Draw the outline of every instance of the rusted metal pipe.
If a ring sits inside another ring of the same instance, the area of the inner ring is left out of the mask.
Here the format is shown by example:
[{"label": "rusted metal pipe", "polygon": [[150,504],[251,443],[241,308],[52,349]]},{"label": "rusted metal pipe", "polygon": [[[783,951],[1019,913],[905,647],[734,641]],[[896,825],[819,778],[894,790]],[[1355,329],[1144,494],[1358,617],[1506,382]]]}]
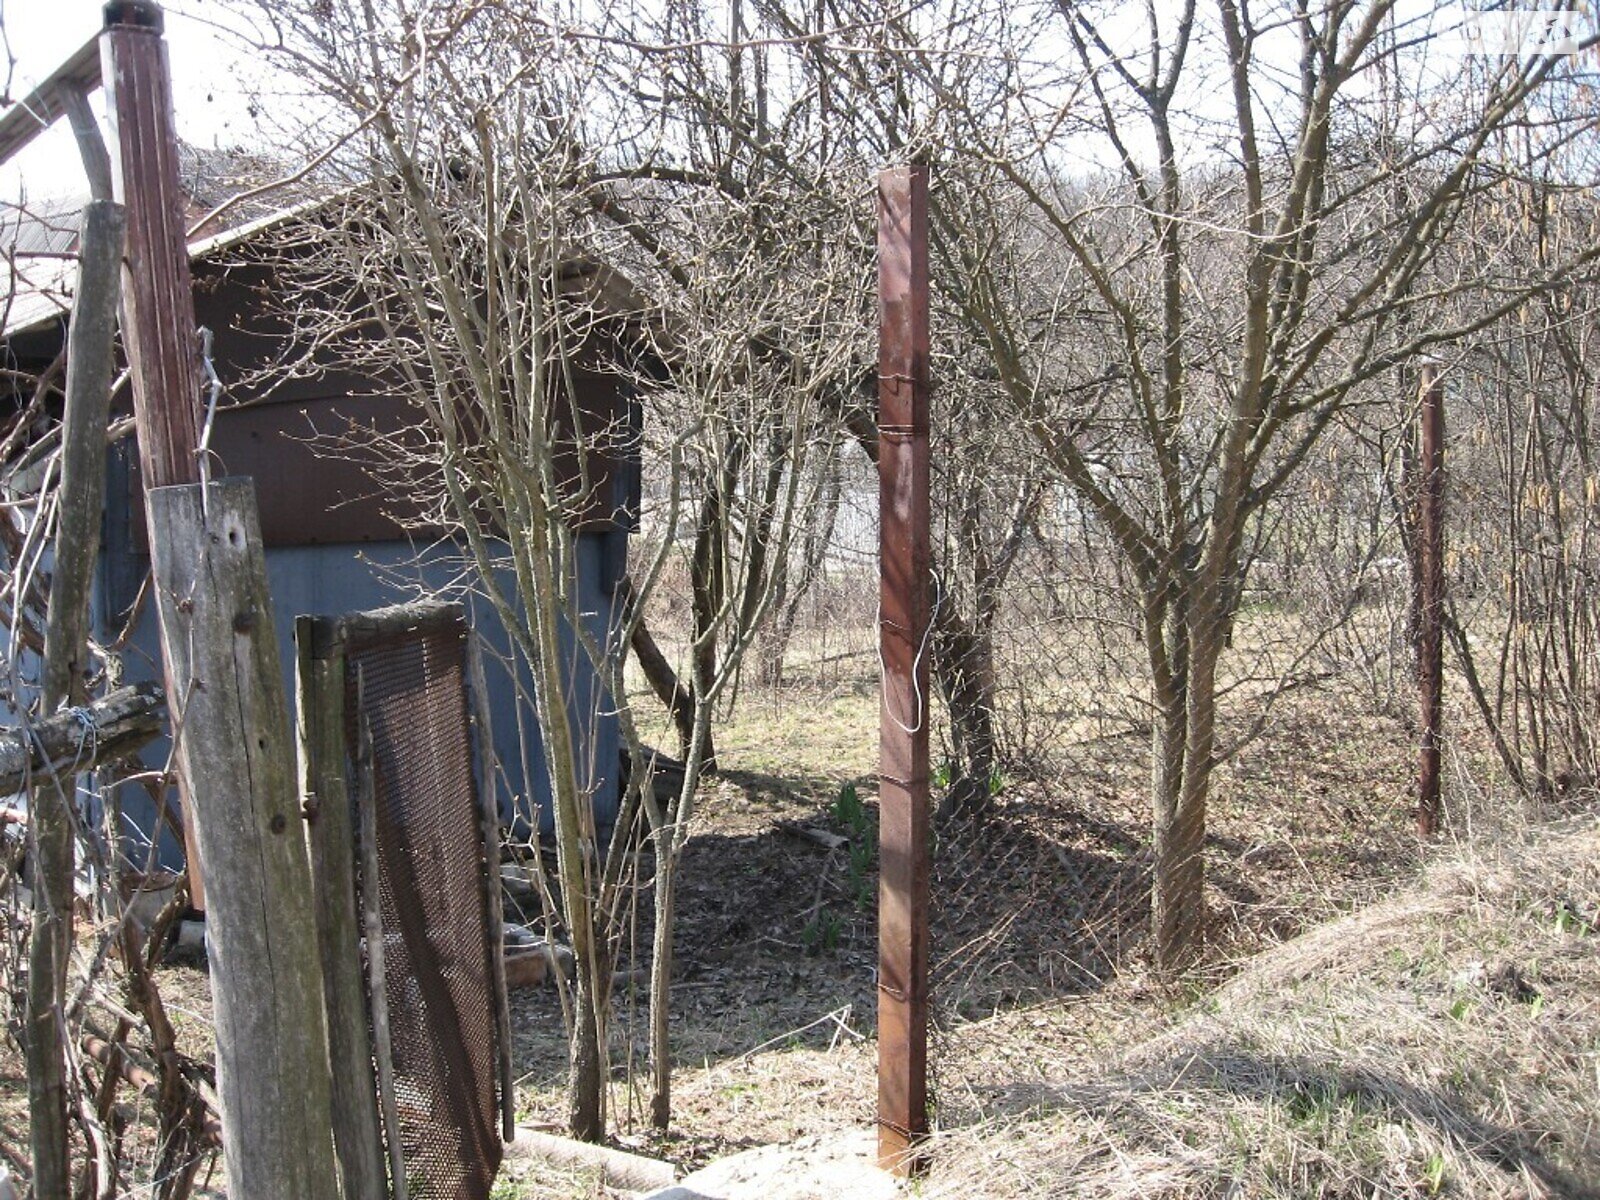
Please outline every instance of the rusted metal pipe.
[{"label": "rusted metal pipe", "polygon": [[1440,813],[1442,693],[1443,684],[1442,629],[1444,594],[1444,391],[1437,364],[1429,360],[1421,366],[1420,401],[1420,455],[1417,500],[1418,510],[1417,641],[1420,735],[1417,826],[1420,837],[1432,837],[1437,833]]},{"label": "rusted metal pipe", "polygon": [[929,879],[928,659],[930,612],[928,168],[910,165],[885,170],[879,178],[878,225],[880,325],[879,442],[880,502],[880,653],[883,666],[880,715],[880,796],[878,1154],[880,1165],[904,1176],[917,1168],[915,1147],[927,1134],[928,899]]}]

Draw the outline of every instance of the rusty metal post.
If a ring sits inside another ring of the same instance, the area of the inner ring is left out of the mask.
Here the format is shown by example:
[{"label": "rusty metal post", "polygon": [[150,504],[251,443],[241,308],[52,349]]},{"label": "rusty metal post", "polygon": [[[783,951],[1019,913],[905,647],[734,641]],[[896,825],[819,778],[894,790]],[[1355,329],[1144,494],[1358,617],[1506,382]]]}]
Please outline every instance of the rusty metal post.
[{"label": "rusty metal post", "polygon": [[[197,412],[200,393],[200,369],[168,64],[162,9],[150,0],[113,0],[105,5],[101,72],[111,124],[114,196],[127,213],[121,326],[130,369],[141,474],[146,495],[154,487],[199,482]],[[179,779],[192,906],[203,911],[205,902],[188,780]],[[179,727],[183,689],[174,687],[169,672],[167,692],[175,729]],[[170,667],[170,655],[164,651],[164,666]]]},{"label": "rusty metal post", "polygon": [[1444,523],[1444,391],[1436,362],[1422,364],[1420,391],[1420,446],[1417,535],[1417,646],[1420,722],[1417,828],[1423,838],[1437,833],[1440,810],[1442,690],[1443,681]]},{"label": "rusty metal post", "polygon": [[879,178],[880,407],[879,422],[880,522],[880,650],[883,668],[880,722],[880,798],[878,1152],[879,1164],[902,1175],[915,1168],[915,1146],[927,1133],[928,895],[929,877],[928,657],[930,609],[928,168],[912,166],[887,169]]}]

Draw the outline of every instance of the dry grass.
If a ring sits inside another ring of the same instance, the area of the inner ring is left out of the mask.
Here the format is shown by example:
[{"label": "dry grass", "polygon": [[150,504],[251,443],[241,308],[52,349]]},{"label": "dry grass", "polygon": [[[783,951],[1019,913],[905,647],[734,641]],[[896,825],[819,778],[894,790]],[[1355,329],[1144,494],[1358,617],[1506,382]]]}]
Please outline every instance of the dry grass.
[{"label": "dry grass", "polygon": [[1037,1085],[1003,1083],[988,1098],[988,1120],[940,1138],[926,1195],[1020,1197],[1580,1197],[1600,1195],[1600,870],[1600,824],[1586,816],[1509,841],[1469,845],[1415,890],[1346,917],[1261,956],[1162,1031],[1118,1053],[1094,1056]]},{"label": "dry grass", "polygon": [[[1307,688],[1281,697],[1267,734],[1217,772],[1206,860],[1217,936],[1205,967],[1181,990],[1157,986],[1146,972],[1148,739],[1097,721],[1055,726],[1049,759],[1011,766],[993,818],[977,832],[942,831],[935,864],[933,1087],[939,1136],[927,1195],[1017,1197],[1594,1196],[1600,1039],[1600,833],[1591,819],[1540,832],[1518,815],[1465,804],[1486,755],[1468,739],[1451,746],[1460,842],[1420,884],[1408,808],[1414,756],[1409,731],[1344,690]],[[780,831],[780,821],[833,824],[827,807],[844,784],[855,784],[875,816],[876,662],[843,627],[827,646],[802,644],[788,688],[748,692],[718,734],[724,772],[703,794],[684,868],[674,991],[675,1132],[663,1140],[644,1132],[644,996],[624,990],[614,998],[612,1105],[618,1145],[694,1167],[741,1148],[870,1126],[874,1096],[874,920],[875,869],[857,879],[847,859]],[[553,992],[517,994],[513,1018],[521,1116],[560,1122],[566,1047]],[[583,1173],[507,1171],[495,1200],[588,1200],[608,1193]],[[206,1057],[206,977],[189,966],[162,972],[187,1050]],[[822,910],[838,918],[832,945],[806,944],[806,925]],[[19,1100],[0,1057],[0,1141],[12,1142],[5,1099]],[[640,893],[632,952],[648,946],[649,895]]]},{"label": "dry grass", "polygon": [[[658,1141],[643,1131],[638,1075],[644,1068],[643,997],[616,997],[613,1106],[622,1145],[667,1157],[688,1168],[745,1147],[871,1124],[873,1090],[875,1004],[873,905],[857,906],[846,860],[777,830],[781,820],[832,825],[827,806],[843,784],[854,784],[875,813],[876,662],[830,663],[827,677],[799,668],[781,692],[750,691],[717,736],[724,775],[707,786],[687,854],[679,911],[674,1136]],[[934,858],[934,1084],[939,1123],[946,1128],[980,1125],[998,1114],[995,1087],[1039,1086],[1145,1033],[1183,998],[1148,983],[1143,958],[1148,909],[1147,737],[1097,733],[1092,724],[1056,746],[1053,762],[1008,779],[993,818],[977,831],[943,830]],[[1205,979],[1225,978],[1241,959],[1374,897],[1415,868],[1406,792],[1413,751],[1403,729],[1337,693],[1309,690],[1283,698],[1271,734],[1219,772],[1208,856],[1220,947]],[[553,997],[528,994],[517,999],[519,1105],[534,1120],[561,1119],[564,1045]],[[839,918],[837,946],[809,954],[802,934],[818,905]],[[647,944],[648,894],[641,896],[637,946]],[[543,1198],[583,1194],[562,1187],[526,1193]],[[839,1012],[850,1033],[826,1017]]]}]

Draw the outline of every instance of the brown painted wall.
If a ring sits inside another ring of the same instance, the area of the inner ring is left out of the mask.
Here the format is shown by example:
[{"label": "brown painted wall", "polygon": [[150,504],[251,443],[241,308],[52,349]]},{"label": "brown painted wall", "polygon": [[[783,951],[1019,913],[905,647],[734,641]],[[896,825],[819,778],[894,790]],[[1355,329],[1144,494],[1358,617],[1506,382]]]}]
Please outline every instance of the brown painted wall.
[{"label": "brown painted wall", "polygon": [[[404,432],[421,424],[424,414],[401,394],[395,381],[377,379],[374,373],[341,370],[331,350],[297,373],[272,369],[292,333],[265,301],[274,281],[268,266],[197,263],[194,270],[197,322],[213,331],[213,358],[224,387],[210,441],[212,478],[248,474],[256,479],[263,536],[268,547],[395,540],[408,534],[425,538],[442,532],[425,517],[439,487],[425,466],[409,469],[372,446],[372,433],[420,445],[418,434],[405,439]],[[580,367],[573,373],[589,477],[581,479],[570,404],[555,412],[557,428],[566,432],[564,448],[558,449],[557,469],[575,529],[588,532],[637,525],[636,452],[637,415],[627,383],[616,375]],[[137,545],[145,538],[137,469],[133,470],[128,497]]]}]

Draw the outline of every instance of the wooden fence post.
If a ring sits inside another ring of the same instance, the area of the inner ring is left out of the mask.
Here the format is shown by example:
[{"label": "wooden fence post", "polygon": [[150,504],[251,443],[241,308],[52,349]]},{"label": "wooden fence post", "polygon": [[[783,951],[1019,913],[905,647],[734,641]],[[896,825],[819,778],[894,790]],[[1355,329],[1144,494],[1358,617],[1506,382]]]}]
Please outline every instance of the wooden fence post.
[{"label": "wooden fence post", "polygon": [[[40,716],[48,720],[62,704],[79,705],[85,698],[85,669],[91,585],[104,497],[106,424],[109,411],[124,221],[122,209],[108,199],[94,199],[85,207],[79,242],[79,268],[68,338],[55,561],[48,601]],[[27,1054],[30,1110],[30,1140],[36,1195],[52,1200],[69,1194],[64,1001],[73,924],[72,913],[75,856],[72,806],[78,768],[36,779],[29,795],[34,909],[29,955]]]},{"label": "wooden fence post", "polygon": [[174,736],[181,768],[192,783],[193,824],[213,886],[207,914],[227,1189],[230,1200],[339,1200],[340,1190],[332,1138],[328,1046],[310,867],[289,738],[288,719],[253,486],[247,478],[155,489],[148,491],[154,593],[181,722]]},{"label": "wooden fence post", "polygon": [[[122,318],[123,343],[130,369],[141,473],[144,489],[199,481],[197,416],[200,394],[200,367],[169,76],[161,8],[150,0],[113,0],[105,5],[101,52],[107,112],[114,130],[112,178],[115,196],[127,212]],[[202,877],[203,856],[195,836],[190,777],[179,773],[191,905],[199,911],[207,907]],[[170,650],[164,649],[168,701],[175,726],[183,690],[173,685]]]},{"label": "wooden fence post", "polygon": [[928,168],[915,166],[885,170],[878,179],[880,312],[879,413],[880,528],[880,654],[884,665],[880,714],[880,851],[878,1034],[878,1155],[880,1164],[902,1175],[916,1169],[915,1146],[928,1133],[926,1076],[928,985],[929,809],[929,721],[930,523],[928,421],[929,363]]},{"label": "wooden fence post", "polygon": [[309,814],[307,831],[328,1029],[334,1141],[343,1181],[344,1200],[388,1200],[386,1173],[359,945],[361,934],[355,899],[355,845],[344,726],[345,700],[344,660],[336,639],[336,621],[299,615],[296,620],[299,762],[303,802]]}]

